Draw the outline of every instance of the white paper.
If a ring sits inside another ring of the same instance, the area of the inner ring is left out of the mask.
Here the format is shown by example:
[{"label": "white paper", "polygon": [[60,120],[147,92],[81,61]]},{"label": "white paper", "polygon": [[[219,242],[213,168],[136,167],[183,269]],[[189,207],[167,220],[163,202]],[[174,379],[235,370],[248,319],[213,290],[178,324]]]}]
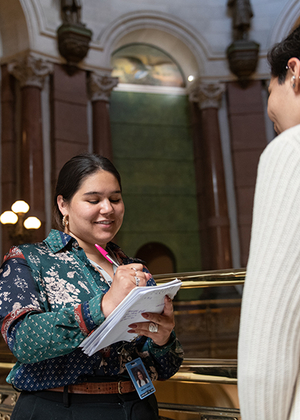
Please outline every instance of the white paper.
[{"label": "white paper", "polygon": [[118,341],[131,341],[136,337],[133,333],[127,333],[129,324],[140,322],[147,322],[141,314],[147,312],[158,313],[162,313],[164,306],[164,298],[167,294],[172,300],[183,283],[177,279],[170,282],[155,286],[141,287],[134,288],[127,296],[96,330],[83,341],[80,346],[86,354],[90,356],[96,352]]}]

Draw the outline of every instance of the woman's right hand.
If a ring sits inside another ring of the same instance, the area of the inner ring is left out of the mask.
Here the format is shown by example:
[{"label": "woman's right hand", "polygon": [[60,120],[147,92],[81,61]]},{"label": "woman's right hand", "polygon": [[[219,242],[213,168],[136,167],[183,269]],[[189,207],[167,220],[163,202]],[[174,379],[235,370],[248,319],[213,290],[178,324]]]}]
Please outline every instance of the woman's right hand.
[{"label": "woman's right hand", "polygon": [[128,294],[132,290],[137,286],[136,278],[140,279],[139,280],[139,286],[146,286],[147,282],[151,277],[151,274],[143,271],[143,265],[139,263],[134,263],[126,265],[122,265],[118,267],[114,276],[113,281],[109,290],[103,297],[102,300],[101,308],[104,315],[106,317],[115,309]]}]

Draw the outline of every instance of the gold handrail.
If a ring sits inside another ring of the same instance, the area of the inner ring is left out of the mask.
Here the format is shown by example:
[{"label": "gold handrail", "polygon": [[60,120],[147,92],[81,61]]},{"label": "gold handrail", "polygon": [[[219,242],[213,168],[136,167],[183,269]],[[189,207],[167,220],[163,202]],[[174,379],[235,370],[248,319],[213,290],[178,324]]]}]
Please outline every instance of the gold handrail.
[{"label": "gold handrail", "polygon": [[14,367],[15,363],[7,362],[0,362],[0,369],[12,369]]},{"label": "gold handrail", "polygon": [[193,358],[185,358],[179,370],[169,381],[184,382],[213,383],[232,384],[237,385],[237,359],[215,359]]},{"label": "gold handrail", "polygon": [[183,283],[180,289],[201,288],[206,287],[227,286],[240,285],[244,284],[246,273],[246,269],[243,268],[239,269],[233,269],[219,270],[203,271],[189,272],[175,273],[154,275],[153,277],[157,283],[165,283],[176,279],[176,278],[180,279]]},{"label": "gold handrail", "polygon": [[239,409],[231,408],[211,407],[207,407],[192,405],[185,404],[163,403],[158,402],[158,406],[160,410],[169,411],[172,413],[180,413],[197,414],[198,419],[200,415],[202,420],[204,419],[235,420],[241,419],[241,417]]}]

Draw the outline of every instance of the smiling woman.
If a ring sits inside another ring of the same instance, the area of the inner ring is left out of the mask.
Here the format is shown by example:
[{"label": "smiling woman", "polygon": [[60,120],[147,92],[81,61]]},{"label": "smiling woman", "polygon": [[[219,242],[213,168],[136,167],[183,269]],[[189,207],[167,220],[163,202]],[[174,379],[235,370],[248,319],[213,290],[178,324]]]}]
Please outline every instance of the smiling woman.
[{"label": "smiling woman", "polygon": [[[92,420],[100,417],[124,419],[158,419],[157,403],[153,394],[141,401],[125,368],[127,362],[140,357],[152,380],[170,378],[179,368],[183,356],[182,349],[174,333],[174,314],[171,300],[166,296],[163,314],[144,313],[145,321],[127,327],[129,332],[139,336],[135,341],[115,343],[90,357],[81,351],[80,345],[86,336],[98,326],[137,285],[136,279],[139,278],[139,286],[155,285],[153,277],[139,259],[128,258],[115,243],[111,242],[122,225],[124,210],[120,174],[108,159],[94,154],[85,154],[74,157],[63,166],[58,178],[55,196],[55,218],[61,230],[52,230],[44,242],[13,247],[6,256],[1,271],[0,278],[5,299],[1,307],[0,315],[3,336],[18,361],[10,373],[7,380],[22,392],[12,416],[12,420],[24,420],[33,418],[46,420],[54,418],[63,420],[74,412],[80,417]],[[112,259],[112,264],[96,249],[95,244],[103,247]],[[149,329],[150,322],[157,325],[155,331]]]},{"label": "smiling woman", "polygon": [[83,181],[80,187],[73,197],[71,202],[67,202],[61,194],[57,196],[57,201],[59,209],[64,218],[68,218],[68,224],[65,223],[65,232],[76,238],[78,243],[85,251],[87,255],[98,256],[94,244],[96,243],[105,248],[108,242],[116,235],[122,224],[124,213],[124,205],[119,184],[115,176],[106,171],[98,170],[96,173],[91,175]]}]

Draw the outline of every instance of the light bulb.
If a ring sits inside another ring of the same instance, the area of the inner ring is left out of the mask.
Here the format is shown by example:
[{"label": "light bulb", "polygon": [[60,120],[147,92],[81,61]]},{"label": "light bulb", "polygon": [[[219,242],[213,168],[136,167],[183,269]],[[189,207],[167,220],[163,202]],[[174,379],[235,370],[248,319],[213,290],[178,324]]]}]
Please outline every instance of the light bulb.
[{"label": "light bulb", "polygon": [[26,213],[28,212],[30,207],[29,206],[26,202],[22,200],[17,200],[11,207],[12,211],[16,213]]},{"label": "light bulb", "polygon": [[2,213],[0,217],[0,222],[3,224],[16,224],[18,220],[18,216],[12,211],[6,211]]},{"label": "light bulb", "polygon": [[36,217],[32,216],[27,218],[26,219],[23,224],[26,229],[39,229],[41,225],[41,221]]}]

